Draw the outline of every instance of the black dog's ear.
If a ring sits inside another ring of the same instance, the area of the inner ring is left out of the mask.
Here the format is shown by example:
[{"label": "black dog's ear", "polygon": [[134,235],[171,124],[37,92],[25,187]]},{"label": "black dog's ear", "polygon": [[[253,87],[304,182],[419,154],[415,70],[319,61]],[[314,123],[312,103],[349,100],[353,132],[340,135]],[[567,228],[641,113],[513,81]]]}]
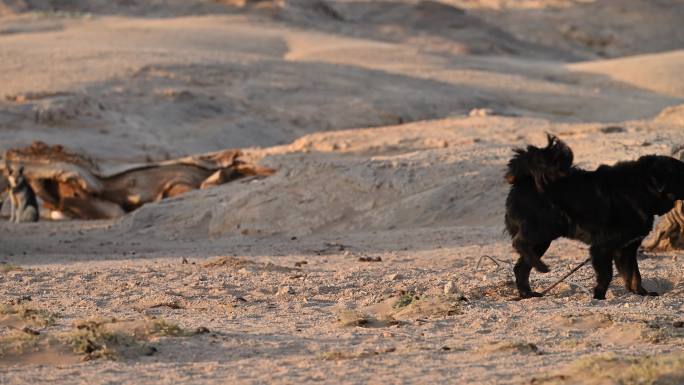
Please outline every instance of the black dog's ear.
[{"label": "black dog's ear", "polygon": [[650,177],[649,181],[652,188],[661,194],[667,190],[670,180],[674,174],[670,162],[664,161],[660,158],[654,157],[643,157],[652,162],[649,168]]},{"label": "black dog's ear", "polygon": [[663,193],[667,187],[667,181],[664,177],[656,175],[652,175],[650,179],[651,184],[654,189],[659,193]]},{"label": "black dog's ear", "polygon": [[548,132],[546,132],[547,140],[547,148],[549,148],[553,146],[556,142],[558,140],[557,136]]}]

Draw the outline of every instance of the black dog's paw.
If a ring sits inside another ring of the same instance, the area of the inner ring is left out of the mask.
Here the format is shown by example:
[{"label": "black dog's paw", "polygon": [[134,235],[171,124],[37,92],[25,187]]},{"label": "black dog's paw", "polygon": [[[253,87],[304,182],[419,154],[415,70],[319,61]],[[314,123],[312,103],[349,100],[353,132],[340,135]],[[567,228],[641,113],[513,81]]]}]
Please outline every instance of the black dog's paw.
[{"label": "black dog's paw", "polygon": [[544,263],[540,261],[537,261],[534,265],[535,270],[541,273],[546,273],[550,272],[550,268]]},{"label": "black dog's paw", "polygon": [[538,292],[532,291],[525,291],[527,292],[522,292],[520,293],[520,297],[521,299],[525,299],[539,297],[543,297],[543,294]]},{"label": "black dog's paw", "polygon": [[656,292],[647,291],[647,290],[642,287],[637,290],[636,293],[637,294],[644,296],[658,296],[660,295]]},{"label": "black dog's paw", "polygon": [[593,296],[594,299],[600,300],[604,300],[606,299],[605,292],[601,293],[597,292],[595,292]]}]

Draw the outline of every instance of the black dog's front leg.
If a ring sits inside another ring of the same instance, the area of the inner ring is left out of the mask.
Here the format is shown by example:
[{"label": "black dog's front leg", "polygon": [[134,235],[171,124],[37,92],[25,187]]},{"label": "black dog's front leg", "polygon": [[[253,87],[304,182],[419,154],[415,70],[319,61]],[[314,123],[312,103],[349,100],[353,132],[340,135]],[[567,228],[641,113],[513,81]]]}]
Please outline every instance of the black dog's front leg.
[{"label": "black dog's front leg", "polygon": [[529,281],[529,277],[532,267],[526,262],[524,257],[520,257],[514,267],[514,272],[516,281],[516,285],[521,298],[541,297],[543,294],[536,292],[532,291]]},{"label": "black dog's front leg", "polygon": [[638,266],[637,257],[637,251],[639,246],[639,242],[633,242],[620,249],[615,255],[615,264],[620,274],[623,278],[626,287],[630,292],[641,295],[657,296],[659,293],[647,291],[642,285],[642,281]]},{"label": "black dog's front leg", "polygon": [[514,272],[516,281],[516,285],[521,298],[526,298],[539,297],[544,296],[540,293],[531,290],[529,281],[529,277],[532,267],[532,263],[529,261],[536,261],[538,266],[542,266],[546,269],[543,271],[548,271],[548,267],[540,261],[541,256],[544,254],[550,245],[550,242],[541,242],[537,244],[533,244],[522,241],[520,238],[516,238],[513,243],[514,249],[519,253],[520,257],[514,267]]},{"label": "black dog's front leg", "polygon": [[590,249],[592,264],[596,274],[596,285],[593,298],[601,300],[605,299],[605,295],[612,280],[613,273],[611,253],[608,249],[593,246]]}]

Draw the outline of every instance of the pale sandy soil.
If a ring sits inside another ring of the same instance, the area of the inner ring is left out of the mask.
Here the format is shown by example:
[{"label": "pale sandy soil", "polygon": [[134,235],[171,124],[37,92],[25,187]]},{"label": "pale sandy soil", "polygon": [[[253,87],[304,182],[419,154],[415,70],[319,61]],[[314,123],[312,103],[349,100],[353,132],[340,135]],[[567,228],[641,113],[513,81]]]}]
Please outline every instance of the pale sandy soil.
[{"label": "pale sandy soil", "polygon": [[[442,3],[398,1],[302,1],[233,3],[202,1],[130,1],[118,7],[107,1],[17,1],[0,2],[0,148],[5,149],[38,139],[86,153],[104,163],[136,162],[233,147],[245,148],[246,156],[278,171],[266,179],[248,179],[145,206],[117,221],[72,221],[0,226],[0,300],[53,313],[50,325],[30,326],[44,337],[69,331],[79,320],[112,317],[122,320],[165,319],[190,332],[204,326],[210,333],[151,337],[156,354],[86,361],[67,351],[32,350],[0,356],[0,383],[112,384],[246,383],[451,383],[524,384],[557,373],[571,373],[568,384],[593,381],[566,368],[584,357],[606,353],[642,357],[683,351],[684,331],[676,322],[684,320],[684,253],[647,254],[640,260],[646,288],[663,294],[655,298],[631,295],[616,278],[605,301],[590,300],[594,274],[587,266],[542,298],[516,302],[509,263],[514,258],[502,226],[504,200],[508,187],[501,177],[512,147],[543,142],[545,131],[556,133],[573,147],[578,165],[588,168],[650,153],[667,154],[673,144],[684,142],[684,37],[676,19],[684,13],[684,3],[676,1],[639,1],[631,9],[606,1],[453,1]],[[532,275],[533,287],[544,288],[586,257],[586,246],[562,239],[554,244],[545,257],[553,272]],[[11,336],[25,321],[0,314],[0,337]],[[367,316],[369,324],[356,326],[339,322],[353,312]],[[407,292],[421,298],[404,307],[392,306]],[[476,108],[490,108],[489,116],[467,116]],[[623,128],[615,133],[604,133],[609,125]],[[457,288],[445,296],[445,284]]]}]

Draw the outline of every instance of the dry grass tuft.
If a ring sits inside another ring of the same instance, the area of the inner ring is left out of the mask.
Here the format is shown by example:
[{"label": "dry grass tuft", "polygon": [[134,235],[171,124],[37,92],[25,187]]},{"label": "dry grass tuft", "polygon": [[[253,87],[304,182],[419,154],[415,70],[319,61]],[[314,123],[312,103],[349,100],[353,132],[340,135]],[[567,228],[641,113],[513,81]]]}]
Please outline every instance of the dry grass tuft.
[{"label": "dry grass tuft", "polygon": [[621,357],[614,354],[605,354],[585,356],[575,361],[559,374],[541,379],[534,379],[532,383],[548,385],[566,385],[579,383],[593,385],[613,384],[618,385],[678,385],[684,383],[684,353],[678,352],[676,353],[642,357]]},{"label": "dry grass tuft", "polygon": [[346,309],[341,311],[337,314],[338,320],[341,326],[346,327],[354,326],[358,326],[362,327],[371,324],[372,318],[366,314],[361,313],[357,311]]},{"label": "dry grass tuft", "polygon": [[24,269],[18,265],[13,264],[9,263],[2,263],[4,264],[0,264],[0,273],[7,273],[13,271],[20,271]]},{"label": "dry grass tuft", "polygon": [[122,332],[110,330],[106,327],[107,323],[116,321],[104,321],[92,320],[90,321],[82,321],[75,325],[76,330],[62,334],[60,338],[63,342],[71,346],[74,352],[84,356],[84,360],[88,360],[100,358],[117,359],[126,351],[135,351],[143,349],[143,343],[135,338],[134,335],[128,334]]},{"label": "dry grass tuft", "polygon": [[18,353],[20,354],[34,348],[38,343],[39,339],[38,335],[32,333],[28,333],[22,330],[16,329],[12,329],[6,334],[0,337],[0,358],[11,353]]},{"label": "dry grass tuft", "polygon": [[21,303],[19,304],[4,304],[0,305],[0,315],[14,315],[31,326],[45,327],[54,325],[57,316],[56,314],[43,309],[35,309],[27,306],[27,305]]},{"label": "dry grass tuft", "polygon": [[91,360],[102,358],[114,360],[154,354],[158,349],[148,343],[152,340],[159,337],[173,337],[188,336],[196,334],[183,329],[174,323],[160,319],[121,321],[112,318],[106,319],[83,320],[75,323],[72,329],[66,331],[51,333],[39,333],[29,328],[19,329],[14,329],[0,339],[0,357],[13,357],[18,363],[23,355],[44,352],[62,352],[66,354],[74,354],[73,359]]},{"label": "dry grass tuft", "polygon": [[386,347],[375,350],[365,350],[354,352],[348,352],[337,350],[333,351],[325,352],[319,355],[319,359],[327,361],[338,361],[352,359],[367,358],[389,353],[397,351],[394,347]]}]

